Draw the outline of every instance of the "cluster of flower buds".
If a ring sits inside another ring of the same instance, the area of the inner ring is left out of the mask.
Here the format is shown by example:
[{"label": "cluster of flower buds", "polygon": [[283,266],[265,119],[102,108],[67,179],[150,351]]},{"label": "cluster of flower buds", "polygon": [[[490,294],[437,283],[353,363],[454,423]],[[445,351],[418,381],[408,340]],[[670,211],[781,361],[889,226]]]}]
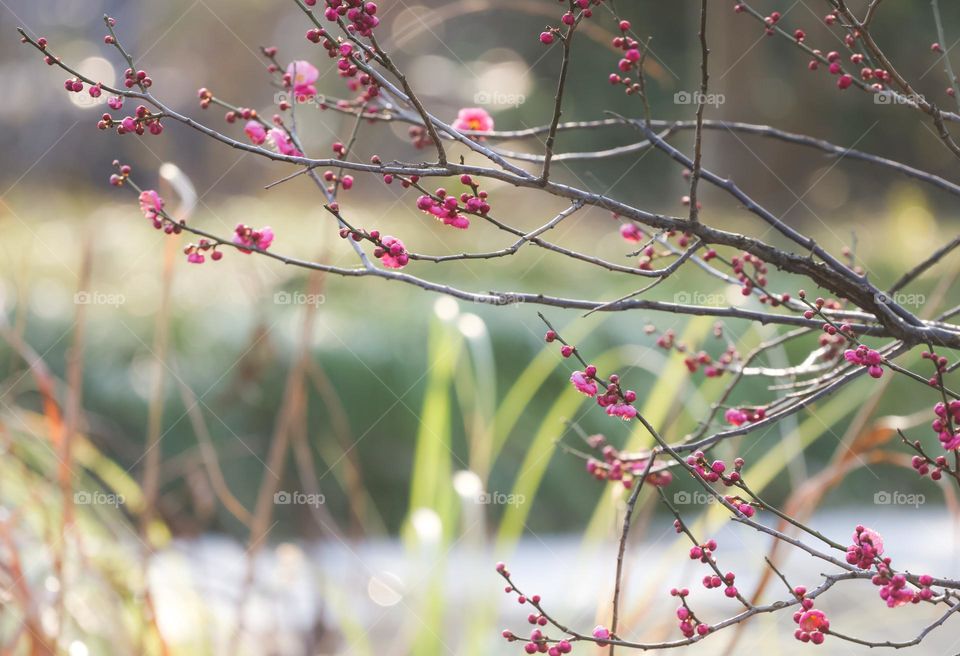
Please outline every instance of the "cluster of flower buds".
[{"label": "cluster of flower buds", "polygon": [[409,261],[409,257],[402,241],[392,236],[384,236],[381,241],[381,245],[375,249],[374,254],[386,267],[398,269],[403,268]]},{"label": "cluster of flower buds", "polygon": [[724,418],[730,424],[737,427],[762,420],[766,417],[766,408],[762,407],[741,407],[737,408],[730,408],[725,411]]},{"label": "cluster of flower buds", "polygon": [[[680,352],[684,352],[686,349],[685,345],[676,342],[676,332],[672,329],[667,329],[656,339],[656,345],[661,348],[668,350],[675,348]],[[655,331],[655,327],[651,325],[648,325],[645,330],[649,333]]]},{"label": "cluster of flower buds", "polygon": [[931,387],[940,387],[942,376],[947,373],[949,361],[946,357],[936,355],[936,353],[924,351],[921,355],[922,359],[931,361],[935,369],[935,374],[929,378],[928,382]]},{"label": "cluster of flower buds", "polygon": [[627,94],[632,95],[642,91],[641,83],[630,77],[631,72],[636,72],[638,76],[642,74],[641,68],[643,59],[642,45],[628,34],[631,27],[630,21],[620,20],[618,26],[622,34],[612,38],[612,46],[623,53],[617,65],[619,73],[610,73],[608,80],[613,85],[623,85]]},{"label": "cluster of flower buds", "polygon": [[[369,37],[380,22],[377,16],[378,7],[376,3],[362,0],[325,0],[326,8],[323,16],[329,21],[334,22],[345,21],[347,30],[360,36]],[[311,7],[317,5],[317,0],[304,0],[304,4]]]},{"label": "cluster of flower buds", "polygon": [[266,227],[256,230],[247,225],[240,223],[235,227],[233,239],[233,243],[241,247],[238,251],[248,254],[253,252],[246,247],[255,248],[261,250],[267,250],[273,242],[275,235],[273,231],[270,227]]},{"label": "cluster of flower buds", "polygon": [[881,365],[883,358],[879,352],[860,343],[856,349],[848,349],[844,351],[844,358],[848,362],[866,367],[870,376],[874,378],[879,378],[884,374]]},{"label": "cluster of flower buds", "polygon": [[[522,642],[524,653],[531,654],[543,653],[549,656],[559,656],[573,652],[571,642],[565,639],[551,639],[544,631],[549,622],[548,618],[541,609],[541,595],[533,595],[528,598],[513,587],[510,581],[510,574],[503,562],[496,564],[496,570],[507,582],[504,592],[509,595],[516,595],[517,602],[522,605],[529,605],[533,607],[533,611],[528,614],[527,621],[533,627],[528,638],[522,638],[512,631],[506,629],[502,631],[501,636],[508,642]],[[609,632],[606,637],[609,638]]]},{"label": "cluster of flower buds", "polygon": [[[946,403],[938,402],[934,408],[935,419],[930,427],[936,432],[942,446],[945,450],[950,451],[960,448],[960,430],[956,427],[960,426],[960,400],[952,399]],[[935,471],[936,475],[935,480],[939,478],[939,472]],[[937,462],[940,468],[940,458]]]},{"label": "cluster of flower buds", "polygon": [[210,256],[213,261],[219,261],[223,256],[222,251],[217,250],[218,244],[212,242],[207,239],[202,239],[196,244],[189,244],[183,249],[189,263],[200,264],[204,263],[206,258],[205,253],[209,252]]},{"label": "cluster of flower buds", "polygon": [[[164,227],[164,201],[155,190],[144,190],[139,195],[139,203],[141,211],[147,219],[151,221],[155,229],[160,229]],[[168,233],[176,231],[177,226],[171,222],[167,222],[166,227]]]},{"label": "cluster of flower buds", "polygon": [[[598,378],[596,367],[588,364],[583,371],[574,371],[570,378],[571,382],[577,390],[589,397],[596,398],[598,404],[605,409],[608,415],[618,417],[625,420],[633,419],[637,415],[637,411],[631,404],[636,400],[637,396],[633,390],[621,390],[619,375],[611,374],[606,382]],[[575,347],[564,343],[560,350],[563,357],[569,357],[575,352]],[[548,343],[558,338],[553,331],[548,331],[545,338]],[[599,393],[601,384],[605,388],[604,393]]]},{"label": "cluster of flower buds", "polygon": [[[487,201],[488,193],[479,189],[477,184],[469,175],[463,174],[460,179],[461,183],[470,187],[471,192],[463,192],[459,197],[452,195],[444,188],[439,188],[432,194],[424,194],[417,198],[417,208],[426,213],[435,217],[445,225],[460,229],[465,229],[469,227],[470,223],[464,212],[476,215],[486,215],[490,210],[490,206]],[[388,182],[392,181],[392,176],[384,180]]]},{"label": "cluster of flower buds", "polygon": [[141,136],[147,132],[153,135],[160,135],[163,131],[163,126],[161,122],[161,116],[154,114],[144,105],[140,105],[136,108],[134,116],[128,116],[121,119],[115,119],[108,113],[103,114],[97,125],[99,129],[104,130],[115,127],[118,135],[133,133]]},{"label": "cluster of flower buds", "polygon": [[874,563],[884,552],[884,544],[882,538],[877,532],[858,524],[853,535],[853,543],[847,549],[846,560],[850,565],[855,565],[861,569],[870,569]]},{"label": "cluster of flower buds", "polygon": [[64,87],[66,91],[73,93],[77,93],[82,92],[84,88],[84,84],[80,79],[76,78],[68,78],[64,83]]},{"label": "cluster of flower buds", "polygon": [[[386,268],[401,269],[409,263],[410,258],[403,242],[398,238],[391,236],[382,236],[378,229],[368,232],[344,227],[339,230],[340,237],[344,239],[350,238],[357,242],[367,240],[375,244],[374,256],[379,259]],[[335,204],[331,204],[330,209],[336,212],[339,207]]]},{"label": "cluster of flower buds", "polygon": [[[743,458],[737,457],[733,463],[733,467],[731,471],[723,460],[708,461],[702,451],[698,451],[686,458],[686,462],[698,477],[708,483],[714,483],[719,482],[728,488],[734,486],[741,482],[742,476],[741,472],[745,462]],[[753,517],[759,505],[753,503],[738,495],[723,495],[724,501],[745,517]],[[675,527],[679,527],[679,523],[675,523]]]},{"label": "cluster of flower buds", "polygon": [[676,616],[678,620],[681,633],[687,638],[691,638],[695,635],[703,636],[708,634],[712,629],[709,625],[700,621],[689,606],[686,599],[689,594],[689,589],[685,588],[674,588],[670,590],[671,596],[678,598],[682,604],[676,609]]},{"label": "cluster of flower buds", "polygon": [[145,88],[152,86],[152,80],[144,70],[139,70],[135,71],[131,68],[127,68],[124,73],[124,86],[127,88],[131,88],[137,85],[141,85]]},{"label": "cluster of flower buds", "polygon": [[[689,558],[692,560],[698,560],[703,563],[715,563],[715,559],[714,552],[718,546],[716,540],[711,538],[704,543],[691,547],[689,551]],[[682,532],[682,527],[679,522],[679,520],[675,520],[675,529],[678,533]]]},{"label": "cluster of flower buds", "polygon": [[721,481],[728,486],[732,486],[741,480],[740,473],[745,461],[741,458],[736,459],[734,465],[734,471],[726,474],[728,468],[726,464],[723,460],[718,459],[711,462],[706,459],[706,454],[702,451],[697,451],[686,458],[686,462],[700,478],[710,483]]},{"label": "cluster of flower buds", "polygon": [[[586,459],[586,470],[595,479],[601,481],[620,481],[625,488],[629,489],[633,487],[634,481],[645,473],[649,465],[647,458],[623,452],[608,444],[602,435],[597,434],[588,437],[587,442],[592,448],[601,450],[601,459],[591,457]],[[647,484],[662,487],[669,485],[673,481],[673,476],[669,469],[663,468],[648,472],[645,480]]]},{"label": "cluster of flower buds", "polygon": [[814,607],[814,600],[806,596],[807,590],[802,586],[797,586],[793,591],[801,605],[801,609],[794,613],[793,620],[798,626],[793,636],[798,640],[805,643],[822,644],[829,629],[829,622],[824,612]]},{"label": "cluster of flower buds", "polygon": [[[566,11],[561,17],[561,23],[569,28],[574,28],[581,18],[589,18],[594,14],[591,5],[599,5],[602,0],[573,0],[570,4],[570,10]],[[539,38],[540,42],[545,45],[550,45],[558,38],[563,38],[560,28],[554,27],[548,27],[546,30],[540,33]],[[579,10],[579,15],[573,13]]]},{"label": "cluster of flower buds", "polygon": [[[941,479],[944,470],[949,468],[948,460],[945,455],[940,455],[932,460],[922,455],[914,455],[911,460],[911,464],[917,473],[922,477],[929,474],[932,480],[936,481]],[[915,448],[920,448],[920,442],[918,441],[914,443]]]},{"label": "cluster of flower buds", "polygon": [[212,92],[206,87],[203,87],[198,90],[198,96],[200,103],[200,107],[203,109],[207,109],[212,101],[214,96]]},{"label": "cluster of flower buds", "polygon": [[687,356],[684,360],[684,364],[690,373],[695,373],[702,368],[705,376],[708,378],[720,377],[735,361],[739,359],[739,354],[735,345],[729,344],[723,354],[715,361],[706,351],[701,351],[695,354]]},{"label": "cluster of flower buds", "polygon": [[736,575],[732,572],[728,572],[722,576],[715,574],[703,576],[702,584],[707,589],[715,589],[724,588],[724,595],[730,598],[735,598],[738,594],[738,590],[734,584]]},{"label": "cluster of flower buds", "polygon": [[[745,296],[749,296],[752,292],[754,286],[765,287],[767,283],[767,265],[759,257],[744,251],[740,256],[731,258],[731,265],[734,273],[742,285],[741,293]],[[752,273],[747,272],[748,267],[752,268]]]},{"label": "cluster of flower buds", "polygon": [[129,176],[132,170],[132,168],[128,165],[122,164],[117,160],[113,160],[113,167],[117,169],[117,173],[111,175],[108,182],[113,186],[122,186]]},{"label": "cluster of flower buds", "polygon": [[905,575],[892,572],[891,558],[883,557],[884,547],[882,538],[877,532],[858,524],[853,535],[853,543],[847,549],[846,562],[866,570],[876,567],[876,573],[870,581],[879,588],[879,597],[891,608],[932,599],[934,593],[930,586],[935,582],[930,575],[923,575],[918,578],[916,587],[911,587]]}]

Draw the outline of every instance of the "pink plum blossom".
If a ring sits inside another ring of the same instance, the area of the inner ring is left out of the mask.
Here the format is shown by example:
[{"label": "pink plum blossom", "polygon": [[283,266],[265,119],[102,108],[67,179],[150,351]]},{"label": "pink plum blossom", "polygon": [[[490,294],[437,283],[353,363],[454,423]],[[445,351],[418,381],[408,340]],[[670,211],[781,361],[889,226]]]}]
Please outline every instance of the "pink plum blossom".
[{"label": "pink plum blossom", "polygon": [[245,124],[244,131],[252,143],[259,146],[266,142],[267,137],[267,133],[263,125],[257,121],[251,120]]},{"label": "pink plum blossom", "polygon": [[[269,227],[264,227],[259,230],[255,230],[244,224],[238,224],[233,238],[233,243],[242,246],[247,246],[256,248],[260,250],[267,250],[272,243],[275,236],[273,230]],[[249,254],[253,251],[244,248],[238,248],[241,252]]]},{"label": "pink plum blossom", "polygon": [[306,60],[295,60],[288,65],[286,73],[290,77],[291,83],[295,94],[298,99],[302,97],[309,98],[317,95],[317,90],[314,84],[319,77],[319,73],[318,69]]},{"label": "pink plum blossom", "polygon": [[384,248],[378,248],[375,254],[379,257],[384,266],[395,269],[403,268],[409,261],[409,257],[402,241],[392,236],[385,236],[380,240]]},{"label": "pink plum blossom", "polygon": [[460,131],[480,131],[484,132],[493,130],[494,126],[494,120],[484,108],[464,108],[458,111],[458,116],[452,124],[453,128]]},{"label": "pink plum blossom", "polygon": [[159,223],[159,215],[164,207],[164,201],[155,190],[143,190],[139,196],[139,202],[140,208],[146,218],[152,221],[156,224]]},{"label": "pink plum blossom", "polygon": [[584,372],[580,371],[576,371],[571,375],[570,380],[578,391],[590,397],[594,397],[597,393],[598,387],[596,383],[588,378]]},{"label": "pink plum blossom", "polygon": [[273,128],[268,132],[268,136],[278,151],[283,155],[299,157],[303,155],[300,150],[296,148],[289,136],[282,130],[278,128]]}]

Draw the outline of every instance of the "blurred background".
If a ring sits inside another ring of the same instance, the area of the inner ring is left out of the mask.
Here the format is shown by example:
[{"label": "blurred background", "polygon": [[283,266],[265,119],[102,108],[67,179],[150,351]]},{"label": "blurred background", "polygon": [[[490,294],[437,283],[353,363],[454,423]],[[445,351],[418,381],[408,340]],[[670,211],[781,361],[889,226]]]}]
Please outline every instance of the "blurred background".
[{"label": "blurred background", "polygon": [[[107,185],[114,158],[133,165],[135,181],[168,197],[197,227],[227,235],[238,222],[274,227],[278,253],[352,267],[356,257],[332,227],[316,188],[304,177],[264,190],[294,169],[230,149],[171,121],[161,137],[120,136],[95,129],[103,107],[62,91],[63,74],[17,41],[16,26],[48,39],[55,52],[82,71],[112,84],[125,67],[102,43],[104,12],[116,17],[120,36],[167,105],[240,139],[242,129],[196,103],[202,85],[228,101],[270,114],[274,94],[257,47],[275,44],[282,62],[306,57],[321,68],[320,93],[349,96],[332,63],[302,37],[309,23],[292,2],[173,0],[161,3],[3,0],[0,4],[0,226],[0,333],[0,653],[519,654],[498,636],[504,625],[521,631],[526,617],[503,593],[492,563],[506,559],[521,586],[555,601],[552,614],[585,631],[607,617],[623,491],[596,483],[558,442],[585,449],[579,435],[601,432],[616,446],[643,447],[649,437],[611,420],[568,388],[569,365],[544,344],[536,307],[470,305],[385,281],[333,279],[229,251],[221,262],[189,266],[180,251],[188,240],[160,235],[141,217],[133,193]],[[720,457],[746,456],[752,487],[769,500],[815,518],[840,543],[862,522],[882,532],[901,566],[946,575],[956,572],[956,501],[950,488],[916,477],[893,428],[927,438],[931,399],[891,376],[857,383],[771,430],[719,448]],[[958,225],[955,198],[881,169],[757,137],[710,130],[704,139],[704,166],[739,183],[750,195],[836,253],[846,245],[880,288],[954,235]],[[382,2],[380,37],[432,113],[451,121],[460,107],[483,106],[502,130],[548,124],[560,56],[535,37],[562,12],[547,0]],[[772,125],[888,157],[955,181],[957,165],[928,122],[905,107],[879,105],[855,89],[840,93],[826,72],[810,73],[800,52],[719,1],[710,9],[711,91],[723,96],[706,117]],[[693,347],[719,355],[727,343],[712,336],[713,320],[639,313],[590,316],[550,308],[545,315],[604,369],[619,369],[639,395],[645,414],[672,440],[692,431],[724,383],[687,375],[680,356],[655,348],[656,335],[671,328]],[[529,247],[512,258],[484,262],[412,263],[406,271],[472,290],[520,291],[609,300],[635,290],[635,278],[610,275]],[[646,641],[678,637],[667,590],[700,577],[650,496],[643,503],[629,555],[625,636]],[[650,99],[655,119],[691,119],[696,109],[674,99],[698,86],[697,3],[619,3],[637,34],[651,36]],[[501,248],[513,242],[477,221],[467,232],[444,229],[416,210],[414,194],[361,175],[340,203],[353,224],[399,236],[415,252],[444,253]],[[674,162],[657,152],[555,166],[556,179],[659,212],[680,215],[687,185]],[[564,120],[602,119],[604,110],[640,117],[640,103],[606,82],[616,65],[613,16],[601,8],[576,43]],[[883,6],[874,33],[907,78],[937,104],[951,107],[927,3]],[[719,537],[745,590],[758,585],[768,541],[728,526],[705,504],[688,509],[699,530]],[[583,209],[553,234],[556,242],[619,261],[628,250],[608,212]],[[875,638],[909,639],[931,611],[878,609],[883,623],[851,611],[873,590],[840,591],[827,609]],[[765,618],[694,648],[705,655],[752,645],[774,655],[797,650],[789,616]],[[531,230],[565,207],[555,199],[490,182],[493,214]],[[956,256],[918,280],[904,304],[929,317],[958,303]],[[359,134],[353,158],[418,161],[430,156],[410,146],[405,126],[368,125]],[[297,117],[308,155],[323,156],[352,130],[352,118],[307,107]],[[700,293],[742,305],[740,294],[693,268],[660,284],[650,298],[681,300]],[[804,28],[808,44],[826,51],[843,46],[820,22],[823,6],[768,2],[789,29]],[[720,191],[701,184],[702,220],[726,229],[763,233],[763,228]],[[598,150],[639,140],[629,128],[562,132],[560,151]],[[744,352],[777,330],[734,320],[724,335]],[[815,336],[770,353],[771,367],[800,362],[816,344]],[[732,402],[763,404],[774,396],[761,382],[744,385]],[[798,577],[820,573],[816,563],[781,553],[785,570]],[[952,653],[948,628],[914,653]],[[960,5],[941,7],[948,34],[960,39]],[[734,609],[701,589],[701,604],[718,619]],[[772,289],[794,293],[800,282],[772,272]],[[277,496],[257,499],[267,475],[279,479]],[[540,152],[538,140],[504,143],[511,151]],[[690,153],[690,133],[671,140]],[[290,450],[271,461],[278,440]],[[677,480],[670,493],[694,488]]]}]

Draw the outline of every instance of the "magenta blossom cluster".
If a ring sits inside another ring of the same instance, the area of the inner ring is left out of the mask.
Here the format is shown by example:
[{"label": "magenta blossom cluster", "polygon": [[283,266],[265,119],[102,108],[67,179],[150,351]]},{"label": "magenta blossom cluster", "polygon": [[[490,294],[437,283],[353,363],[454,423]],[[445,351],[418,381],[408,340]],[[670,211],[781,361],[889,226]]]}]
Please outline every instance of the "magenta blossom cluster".
[{"label": "magenta blossom cluster", "polygon": [[601,459],[590,457],[586,459],[586,471],[598,481],[620,481],[625,488],[629,489],[633,487],[635,479],[647,472],[645,480],[648,484],[664,488],[672,482],[673,476],[669,469],[663,468],[647,471],[649,463],[649,458],[637,456],[623,452],[608,444],[602,435],[592,435],[587,438],[588,445],[596,449],[600,449]]},{"label": "magenta blossom cluster", "polygon": [[[118,120],[108,113],[103,114],[97,124],[98,129],[105,130],[111,128],[115,128],[118,135],[132,133],[142,135],[149,131],[151,135],[160,135],[164,130],[159,116],[153,114],[145,105],[138,105],[133,116],[127,116]],[[116,104],[111,97],[107,104],[118,110],[122,107],[122,102]]]},{"label": "magenta blossom cluster", "polygon": [[[138,198],[140,209],[146,218],[153,224],[154,228],[159,229],[163,228],[163,221],[162,214],[165,206],[165,202],[159,194],[154,190],[145,190],[140,193]],[[129,167],[125,167],[128,175],[129,173]]]},{"label": "magenta blossom cluster", "polygon": [[793,616],[793,620],[798,626],[794,634],[797,640],[805,643],[822,644],[829,629],[830,623],[825,613],[818,609],[814,608],[814,600],[805,596],[807,591],[804,586],[797,586],[793,591],[795,596],[800,600],[801,610],[796,611]]},{"label": "magenta blossom cluster", "polygon": [[[692,560],[698,560],[703,563],[711,563],[716,561],[713,553],[718,547],[717,541],[711,538],[703,543],[690,548],[688,557]],[[678,519],[675,523],[675,528],[678,533],[683,531]]]},{"label": "magenta blossom cluster", "polygon": [[[570,10],[566,11],[561,17],[561,23],[571,29],[574,28],[581,18],[592,18],[593,12],[590,5],[599,5],[603,0],[573,0],[570,3]],[[550,45],[558,38],[564,38],[559,28],[555,27],[548,27],[548,29],[540,33],[539,38],[540,42],[545,45]],[[574,13],[574,11],[579,11],[579,15]]]},{"label": "magenta blossom cluster", "polygon": [[[432,194],[424,194],[417,198],[417,208],[426,213],[435,217],[445,225],[460,229],[467,229],[470,224],[469,219],[463,214],[464,210],[472,214],[486,215],[490,210],[490,206],[487,201],[488,195],[486,191],[479,190],[478,186],[469,175],[463,175],[460,179],[462,183],[470,187],[472,192],[463,192],[459,197],[452,195],[444,188],[439,188]],[[389,179],[385,177],[385,181],[392,181],[392,175]]]},{"label": "magenta blossom cluster", "polygon": [[700,351],[696,354],[690,355],[684,358],[684,364],[690,373],[695,373],[702,369],[704,374],[707,378],[714,378],[722,376],[734,361],[740,357],[735,345],[730,344],[721,356],[715,360],[705,351]]},{"label": "magenta blossom cluster", "polygon": [[626,94],[631,95],[642,91],[641,85],[629,75],[635,71],[638,75],[641,71],[643,56],[640,43],[628,35],[631,25],[628,20],[619,20],[618,26],[622,34],[613,38],[612,43],[613,47],[621,52],[622,56],[617,65],[619,73],[611,73],[608,78],[611,85],[624,85]]},{"label": "magenta blossom cluster", "polygon": [[884,374],[881,365],[883,358],[879,352],[860,343],[856,349],[847,349],[844,353],[844,357],[848,362],[866,367],[869,375],[874,378],[879,378]]},{"label": "magenta blossom cluster", "polygon": [[550,656],[559,656],[572,652],[572,643],[565,639],[552,639],[546,634],[545,629],[549,622],[548,618],[540,608],[541,600],[540,595],[533,595],[528,598],[517,590],[510,582],[510,574],[503,562],[496,563],[496,570],[509,584],[504,588],[504,592],[509,595],[516,595],[517,602],[522,605],[533,605],[533,612],[528,614],[527,621],[532,627],[528,638],[524,639],[509,629],[502,630],[501,636],[508,642],[523,642],[523,649],[525,654],[534,654],[541,653]]},{"label": "magenta blossom cluster", "polygon": [[950,451],[960,448],[960,431],[954,432],[960,423],[960,400],[953,399],[947,403],[939,402],[934,407],[934,413],[936,417],[931,426],[933,430],[937,433],[941,444],[944,449]]},{"label": "magenta blossom cluster", "polygon": [[[372,30],[378,26],[381,20],[376,16],[378,8],[377,3],[361,0],[325,0],[324,18],[332,22],[346,22],[346,29],[350,32],[366,37],[371,36]],[[312,7],[318,5],[318,0],[304,0],[305,5]]]},{"label": "magenta blossom cluster", "polygon": [[[571,382],[577,390],[589,397],[596,398],[597,404],[604,408],[607,414],[625,420],[633,419],[637,414],[636,408],[631,405],[637,397],[633,390],[622,390],[620,386],[620,380],[618,375],[614,374],[610,376],[607,383],[603,383],[597,376],[596,366],[589,365],[582,371],[575,371],[571,376]],[[561,354],[568,358],[573,352],[573,348],[565,344],[561,349]],[[603,393],[599,395],[599,385],[603,385],[605,389]],[[551,341],[549,337],[549,332],[547,341]]]},{"label": "magenta blossom cluster", "polygon": [[238,250],[243,253],[248,254],[252,252],[249,248],[255,248],[261,250],[267,250],[273,242],[275,236],[274,232],[270,227],[266,227],[256,230],[247,225],[240,223],[235,227],[233,239],[233,243],[239,246]]},{"label": "magenta blossom cluster", "polygon": [[679,628],[684,637],[691,638],[695,635],[703,636],[709,633],[712,629],[710,625],[699,620],[690,607],[687,602],[687,598],[690,592],[687,588],[674,588],[669,591],[672,596],[680,599],[681,605],[677,608],[676,613]]},{"label": "magenta blossom cluster", "polygon": [[762,420],[766,417],[766,409],[762,407],[757,407],[753,408],[747,407],[730,408],[725,411],[724,419],[730,424],[738,427],[749,423],[753,423]]},{"label": "magenta blossom cluster", "polygon": [[[741,472],[745,462],[743,458],[737,457],[733,462],[733,467],[731,471],[723,460],[717,459],[711,462],[707,460],[703,451],[698,451],[686,458],[687,465],[693,470],[694,474],[707,483],[714,483],[719,482],[728,487],[736,486],[742,482],[742,476]],[[748,518],[755,516],[756,508],[754,504],[737,495],[724,495],[724,501]]]},{"label": "magenta blossom cluster", "polygon": [[356,58],[359,51],[354,45],[341,39],[335,39],[325,30],[321,28],[312,28],[306,32],[306,40],[320,44],[327,50],[328,56],[332,59],[337,59],[337,67],[338,75],[346,80],[349,89],[354,92],[358,92],[362,90],[362,94],[354,102],[364,104],[379,96],[379,86],[375,79],[367,72],[361,69]]},{"label": "magenta blossom cluster", "polygon": [[211,259],[217,261],[221,259],[223,255],[222,251],[217,250],[217,244],[207,239],[202,239],[196,244],[189,244],[183,249],[189,263],[200,264],[204,263],[206,258],[206,253],[209,252]]},{"label": "magenta blossom cluster", "polygon": [[375,257],[379,258],[385,267],[399,269],[404,267],[410,261],[405,246],[401,240],[392,236],[384,236],[381,241],[382,245],[377,247],[374,252]]},{"label": "magenta blossom cluster", "polygon": [[909,587],[907,579],[903,574],[894,573],[891,567],[891,559],[887,557],[881,558],[884,552],[883,539],[877,532],[858,524],[853,535],[853,543],[847,549],[846,561],[862,569],[870,569],[876,566],[876,573],[870,581],[879,588],[879,595],[888,607],[892,608],[931,599],[933,595],[932,589],[933,579],[928,575],[919,576],[919,590]]},{"label": "magenta blossom cluster", "polygon": [[716,574],[706,575],[701,582],[706,589],[717,589],[723,587],[725,596],[732,598],[737,597],[738,591],[734,584],[736,575],[732,572],[727,572],[722,577]]},{"label": "magenta blossom cluster", "polygon": [[877,532],[863,526],[857,525],[853,537],[853,543],[847,548],[846,560],[849,564],[854,565],[862,569],[870,569],[879,556],[884,553],[884,544],[882,538]]},{"label": "magenta blossom cluster", "polygon": [[288,66],[283,76],[283,83],[286,88],[292,89],[298,102],[303,102],[317,95],[317,91],[315,84],[319,77],[319,70],[309,62],[305,60],[294,60]]}]

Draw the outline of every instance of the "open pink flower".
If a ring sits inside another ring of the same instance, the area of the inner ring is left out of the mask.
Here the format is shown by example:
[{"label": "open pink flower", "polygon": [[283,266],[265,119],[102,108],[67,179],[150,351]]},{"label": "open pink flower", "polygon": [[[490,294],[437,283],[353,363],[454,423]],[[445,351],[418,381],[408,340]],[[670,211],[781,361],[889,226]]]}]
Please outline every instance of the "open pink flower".
[{"label": "open pink flower", "polygon": [[468,228],[470,224],[469,219],[458,211],[460,208],[456,197],[452,196],[446,196],[441,203],[428,195],[421,195],[417,201],[417,208],[434,216],[445,224],[460,229],[464,229]]},{"label": "open pink flower", "polygon": [[278,152],[284,155],[299,157],[303,155],[296,147],[288,135],[282,130],[278,128],[273,128],[269,131],[268,135]]},{"label": "open pink flower", "polygon": [[585,372],[579,371],[574,371],[570,378],[570,380],[578,391],[590,397],[593,397],[597,394],[598,388],[597,384],[586,376]]},{"label": "open pink flower", "polygon": [[453,128],[459,131],[491,131],[494,127],[494,120],[484,108],[464,108],[458,111],[458,116],[452,124]]},{"label": "open pink flower", "polygon": [[140,208],[146,218],[157,224],[159,221],[158,215],[164,209],[164,201],[155,190],[145,190],[140,193],[139,198]]},{"label": "open pink flower", "polygon": [[257,121],[253,120],[247,122],[244,128],[244,131],[252,143],[259,146],[265,142],[267,137],[267,133],[263,125]]},{"label": "open pink flower", "polygon": [[319,77],[319,73],[318,69],[306,60],[295,60],[288,65],[286,73],[289,75],[294,92],[298,99],[302,97],[312,97],[317,95],[317,90],[314,84]]},{"label": "open pink flower", "polygon": [[[275,236],[273,230],[269,227],[265,227],[255,231],[251,227],[241,223],[236,226],[233,242],[240,246],[248,246],[263,250],[268,249],[271,244]],[[253,251],[243,248],[238,248],[241,252],[249,254]]]},{"label": "open pink flower", "polygon": [[798,622],[802,630],[809,632],[821,630],[830,626],[826,616],[821,610],[815,609],[810,609],[802,614]]},{"label": "open pink flower", "polygon": [[621,418],[625,421],[633,419],[637,414],[637,410],[631,405],[624,403],[616,403],[608,406],[607,405],[605,410],[608,415]]},{"label": "open pink flower", "polygon": [[395,269],[403,268],[409,261],[409,257],[402,241],[392,236],[385,236],[380,240],[384,248],[378,248],[375,254],[380,259],[384,266]]},{"label": "open pink flower", "polygon": [[869,569],[877,558],[884,553],[884,545],[882,537],[874,530],[861,526],[857,526],[853,538],[853,544],[847,548],[846,562],[863,569]]}]

